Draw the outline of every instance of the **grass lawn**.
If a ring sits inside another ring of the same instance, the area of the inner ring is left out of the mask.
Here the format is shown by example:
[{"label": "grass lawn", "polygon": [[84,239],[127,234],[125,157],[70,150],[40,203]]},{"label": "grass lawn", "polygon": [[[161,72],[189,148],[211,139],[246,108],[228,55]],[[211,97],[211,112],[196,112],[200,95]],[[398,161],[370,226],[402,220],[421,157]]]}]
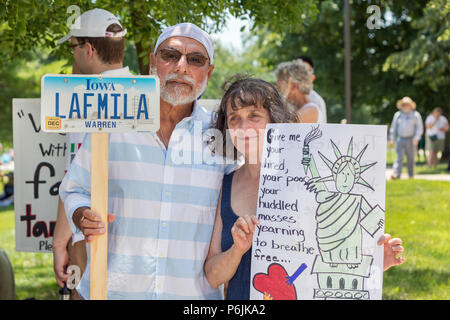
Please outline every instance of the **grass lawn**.
[{"label": "grass lawn", "polygon": [[15,252],[14,210],[12,206],[0,208],[0,247],[5,250],[12,264],[15,276],[16,294],[16,299],[26,299],[30,298],[50,300],[59,298],[58,292],[59,288],[56,282],[53,271],[53,259],[51,254],[46,253]]},{"label": "grass lawn", "polygon": [[[448,166],[448,160],[445,159],[441,159],[440,163],[435,169],[431,169],[427,166],[426,157],[424,154],[417,154],[415,158],[415,174],[450,174],[446,170]],[[388,146],[387,151],[386,166],[392,168],[394,163],[396,159],[396,154],[395,149]],[[402,172],[407,173],[407,159],[404,155]]]},{"label": "grass lawn", "polygon": [[402,238],[405,251],[406,262],[401,266],[392,268],[385,273],[384,278],[383,299],[450,299],[450,271],[448,267],[450,263],[450,182],[417,180],[387,181],[386,212],[386,232],[393,236]]},{"label": "grass lawn", "polygon": [[[415,168],[415,174],[419,175],[424,174],[450,174],[450,172],[446,171],[448,166],[448,162],[444,163],[442,163],[438,164],[436,168],[430,168],[426,165],[416,165]],[[406,173],[407,173],[407,168],[405,167],[401,169]]]},{"label": "grass lawn", "polygon": [[[386,232],[393,236],[402,238],[405,251],[406,262],[402,266],[391,268],[384,275],[383,299],[450,299],[450,281],[449,277],[450,253],[450,182],[415,180],[387,181],[386,218]],[[14,215],[12,206],[0,209],[0,245],[7,253],[12,263],[15,275],[17,299],[35,298],[40,299],[58,299],[58,287],[54,278],[52,263],[52,255],[47,253],[23,253],[15,251],[14,232]]]},{"label": "grass lawn", "polygon": [[[387,149],[386,165],[389,167],[392,167],[394,162],[396,159],[397,155],[395,149],[395,147],[390,147],[388,144]],[[422,165],[426,164],[426,155],[422,152],[424,151],[419,151],[416,155],[415,159],[416,165]],[[407,161],[406,159],[406,155],[405,155],[403,160],[403,164],[406,165]]]}]

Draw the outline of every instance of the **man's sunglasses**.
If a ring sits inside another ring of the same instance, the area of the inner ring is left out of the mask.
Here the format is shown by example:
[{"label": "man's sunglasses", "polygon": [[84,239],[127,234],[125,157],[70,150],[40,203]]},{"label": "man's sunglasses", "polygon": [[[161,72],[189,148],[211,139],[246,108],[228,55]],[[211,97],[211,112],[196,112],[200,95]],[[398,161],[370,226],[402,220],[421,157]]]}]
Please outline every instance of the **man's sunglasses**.
[{"label": "man's sunglasses", "polygon": [[[174,63],[178,62],[183,54],[179,51],[175,49],[161,49],[160,48],[159,53],[160,54],[162,59],[167,62]],[[201,67],[205,65],[209,58],[199,53],[189,53],[184,56],[186,56],[186,60],[189,65],[197,67]]]},{"label": "man's sunglasses", "polygon": [[76,47],[81,47],[86,44],[86,41],[82,42],[73,44],[71,43],[67,44],[67,46],[69,50],[69,52],[71,52],[73,54]]}]

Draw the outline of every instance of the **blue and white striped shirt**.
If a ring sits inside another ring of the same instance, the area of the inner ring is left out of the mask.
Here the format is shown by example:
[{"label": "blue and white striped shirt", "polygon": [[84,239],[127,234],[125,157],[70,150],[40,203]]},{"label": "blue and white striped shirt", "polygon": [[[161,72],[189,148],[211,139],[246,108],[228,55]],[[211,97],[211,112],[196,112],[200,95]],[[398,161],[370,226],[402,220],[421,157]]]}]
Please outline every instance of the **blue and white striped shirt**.
[{"label": "blue and white striped shirt", "polygon": [[[213,228],[216,209],[224,172],[231,172],[237,164],[226,164],[222,157],[213,155],[207,145],[207,132],[214,114],[196,104],[192,114],[178,123],[173,131],[167,151],[155,132],[109,134],[109,153],[108,212],[116,214],[116,220],[108,226],[108,256],[107,299],[222,299],[222,293],[210,286],[205,277],[203,267],[208,251]],[[74,211],[81,206],[90,206],[90,159],[91,137],[88,133],[60,187],[60,194],[65,206],[72,232],[80,232],[73,223],[72,216]],[[90,299],[89,248],[88,244],[88,261],[85,272],[77,288],[83,298]]]}]

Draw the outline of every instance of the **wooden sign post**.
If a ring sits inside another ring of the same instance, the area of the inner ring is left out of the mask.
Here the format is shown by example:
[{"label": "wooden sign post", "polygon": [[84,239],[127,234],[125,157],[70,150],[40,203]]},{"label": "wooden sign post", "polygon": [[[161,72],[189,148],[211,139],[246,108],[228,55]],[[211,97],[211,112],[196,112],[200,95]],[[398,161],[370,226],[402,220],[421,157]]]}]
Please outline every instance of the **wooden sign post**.
[{"label": "wooden sign post", "polygon": [[107,300],[107,264],[108,214],[108,133],[93,133],[91,138],[92,143],[91,154],[91,210],[99,214],[103,222],[105,222],[105,234],[93,238],[94,239],[90,244],[90,277],[91,289],[90,287],[91,300]]},{"label": "wooden sign post", "polygon": [[95,237],[90,246],[90,300],[107,300],[108,208],[108,133],[117,132],[154,131],[159,130],[160,113],[159,98],[159,79],[154,76],[117,76],[109,77],[94,75],[45,75],[41,80],[41,126],[45,132],[91,132],[91,210],[99,214],[105,225],[105,234]]}]

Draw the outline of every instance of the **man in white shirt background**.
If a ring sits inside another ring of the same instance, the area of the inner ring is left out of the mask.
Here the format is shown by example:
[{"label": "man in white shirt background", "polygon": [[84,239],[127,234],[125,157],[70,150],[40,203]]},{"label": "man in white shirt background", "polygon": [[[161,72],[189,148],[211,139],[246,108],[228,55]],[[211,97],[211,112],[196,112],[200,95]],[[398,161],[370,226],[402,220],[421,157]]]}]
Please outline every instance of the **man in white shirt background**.
[{"label": "man in white shirt background", "polygon": [[448,121],[445,116],[442,115],[442,108],[435,108],[432,113],[428,115],[425,122],[426,132],[426,150],[429,152],[427,160],[428,166],[431,168],[435,168],[439,162],[438,157],[438,153],[443,151],[444,147],[445,139],[445,134],[449,129],[449,125]]}]

